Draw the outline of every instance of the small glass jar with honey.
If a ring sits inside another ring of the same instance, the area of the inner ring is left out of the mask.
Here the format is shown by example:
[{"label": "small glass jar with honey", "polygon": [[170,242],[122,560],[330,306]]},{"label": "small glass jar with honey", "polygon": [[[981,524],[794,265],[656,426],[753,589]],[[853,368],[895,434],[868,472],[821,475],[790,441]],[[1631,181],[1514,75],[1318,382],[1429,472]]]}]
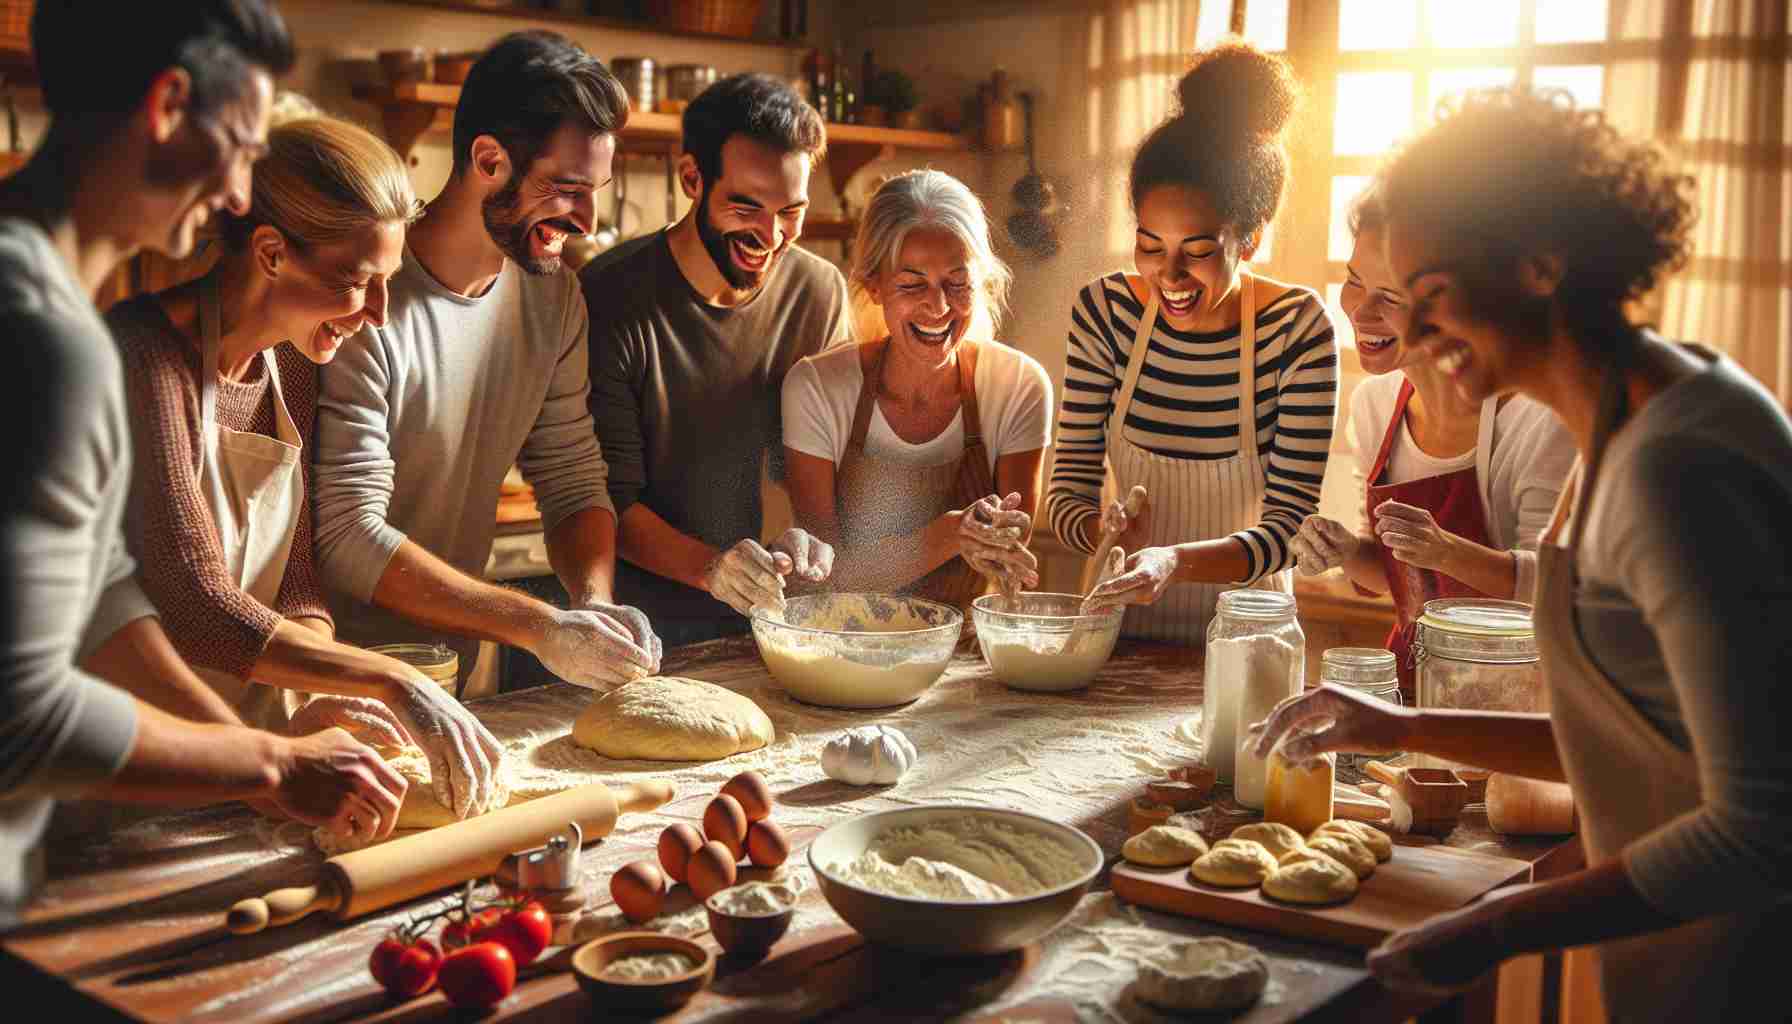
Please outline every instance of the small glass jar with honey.
[{"label": "small glass jar with honey", "polygon": [[1291,732],[1279,742],[1268,759],[1264,801],[1264,817],[1266,821],[1286,824],[1304,836],[1333,818],[1333,790],[1336,774],[1336,760],[1334,754],[1326,752],[1300,762],[1289,759],[1284,752]]}]

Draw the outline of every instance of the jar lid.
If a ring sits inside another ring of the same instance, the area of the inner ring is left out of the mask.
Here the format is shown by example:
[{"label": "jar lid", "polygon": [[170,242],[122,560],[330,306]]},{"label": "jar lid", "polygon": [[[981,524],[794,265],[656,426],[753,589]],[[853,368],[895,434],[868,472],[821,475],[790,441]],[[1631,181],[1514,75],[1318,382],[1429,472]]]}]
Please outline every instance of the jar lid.
[{"label": "jar lid", "polygon": [[1530,661],[1537,658],[1531,606],[1520,602],[1488,599],[1444,599],[1427,602],[1417,623],[1416,640],[1428,653],[1475,661],[1498,662]]},{"label": "jar lid", "polygon": [[1350,686],[1373,686],[1397,683],[1397,659],[1393,652],[1385,649],[1353,647],[1327,649],[1321,656],[1322,679]]},{"label": "jar lid", "polygon": [[1239,618],[1272,620],[1290,618],[1296,614],[1296,604],[1293,595],[1276,591],[1252,589],[1237,589],[1223,592],[1217,598],[1217,613]]}]

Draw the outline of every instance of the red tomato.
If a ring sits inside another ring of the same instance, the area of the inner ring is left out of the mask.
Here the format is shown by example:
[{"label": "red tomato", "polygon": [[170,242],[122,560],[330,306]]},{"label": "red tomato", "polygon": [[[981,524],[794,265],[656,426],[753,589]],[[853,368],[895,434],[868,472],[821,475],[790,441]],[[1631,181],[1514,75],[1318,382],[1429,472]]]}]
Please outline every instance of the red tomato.
[{"label": "red tomato", "polygon": [[457,949],[482,940],[483,932],[497,923],[505,912],[500,908],[493,907],[479,912],[469,921],[465,918],[457,916],[444,926],[442,934],[442,945],[449,950]]},{"label": "red tomato", "polygon": [[539,902],[529,901],[509,910],[493,923],[481,925],[474,937],[479,941],[499,942],[509,950],[518,966],[526,965],[534,961],[549,944],[553,933],[553,923],[547,912]]},{"label": "red tomato", "polygon": [[438,982],[443,993],[451,1005],[463,1008],[482,1008],[492,1006],[510,994],[516,982],[516,963],[507,948],[497,942],[478,942],[448,954],[442,962],[438,974]]},{"label": "red tomato", "polygon": [[399,937],[393,936],[379,942],[370,957],[369,968],[374,979],[391,995],[400,998],[410,998],[428,991],[435,983],[443,955],[434,943],[424,938],[408,945]]}]

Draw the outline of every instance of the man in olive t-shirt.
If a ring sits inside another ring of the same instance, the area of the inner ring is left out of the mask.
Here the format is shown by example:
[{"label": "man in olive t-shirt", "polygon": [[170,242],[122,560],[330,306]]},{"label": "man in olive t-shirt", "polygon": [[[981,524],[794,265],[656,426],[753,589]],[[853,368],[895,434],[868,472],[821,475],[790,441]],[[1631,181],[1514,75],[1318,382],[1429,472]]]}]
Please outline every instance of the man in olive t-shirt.
[{"label": "man in olive t-shirt", "polygon": [[620,522],[616,598],[644,610],[668,647],[744,632],[750,607],[782,591],[783,576],[823,579],[832,564],[832,549],[795,528],[762,548],[761,468],[769,456],[774,476],[781,475],[780,391],[784,376],[797,361],[847,337],[848,303],[844,278],[829,262],[794,246],[808,205],[808,177],[825,150],[825,130],[817,112],[785,85],[764,74],[724,78],[694,101],[684,113],[680,181],[693,204],[684,218],[665,230],[631,241],[597,258],[581,274],[590,316],[591,412],[609,470],[608,489]]}]

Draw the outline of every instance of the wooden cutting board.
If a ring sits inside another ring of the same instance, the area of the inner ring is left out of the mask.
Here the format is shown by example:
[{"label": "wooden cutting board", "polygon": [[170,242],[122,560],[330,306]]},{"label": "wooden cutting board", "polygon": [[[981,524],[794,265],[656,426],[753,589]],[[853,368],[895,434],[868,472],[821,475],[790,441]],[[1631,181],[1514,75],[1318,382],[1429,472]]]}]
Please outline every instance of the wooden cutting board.
[{"label": "wooden cutting board", "polygon": [[1379,865],[1350,902],[1326,907],[1287,905],[1264,897],[1258,888],[1222,889],[1191,879],[1187,868],[1148,868],[1119,861],[1111,872],[1111,890],[1122,899],[1159,910],[1268,933],[1365,949],[1374,947],[1392,932],[1416,925],[1437,914],[1462,907],[1496,887],[1531,880],[1531,864],[1523,861],[1439,845],[1395,847],[1393,860]]}]

